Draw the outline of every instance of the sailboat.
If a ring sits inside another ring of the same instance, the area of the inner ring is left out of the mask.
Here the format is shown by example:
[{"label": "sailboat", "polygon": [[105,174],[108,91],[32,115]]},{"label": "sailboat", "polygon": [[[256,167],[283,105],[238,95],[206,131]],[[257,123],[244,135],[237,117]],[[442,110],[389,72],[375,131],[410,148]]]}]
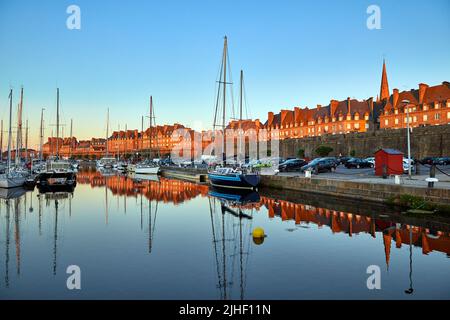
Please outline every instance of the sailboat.
[{"label": "sailboat", "polygon": [[106,139],[106,155],[99,160],[97,162],[97,167],[100,169],[112,169],[116,163],[116,159],[112,156],[109,156],[108,137],[109,139],[109,109],[108,107],[107,114],[107,120]]},{"label": "sailboat", "polygon": [[[228,45],[227,38],[225,36],[221,69],[220,74],[216,106],[215,110],[214,124],[213,125],[215,131],[216,127],[221,127],[222,135],[222,158],[224,163],[224,167],[219,167],[208,173],[210,184],[216,187],[239,189],[255,189],[258,185],[260,181],[260,177],[258,173],[248,172],[245,168],[239,167],[238,168],[226,167],[226,132],[226,96],[227,76],[228,50]],[[221,89],[223,89],[222,97],[223,101],[222,110],[222,126],[216,124],[216,118],[219,107],[219,97]],[[241,86],[241,98],[242,96],[242,84]],[[242,109],[242,98],[241,101],[241,111]]]},{"label": "sailboat", "polygon": [[[10,102],[9,119],[8,142],[8,153],[6,173],[0,175],[0,188],[6,189],[20,187],[25,183],[26,177],[22,172],[15,170],[17,169],[12,169],[11,164],[11,155],[12,133],[12,105],[13,91],[11,88],[10,91],[9,98]],[[17,149],[16,151],[16,159],[17,157]]]},{"label": "sailboat", "polygon": [[[152,133],[152,122],[155,121],[154,113],[152,95],[150,98],[150,112],[149,119],[150,117],[149,138],[149,159],[146,160],[138,164],[134,167],[134,172],[137,174],[153,174],[155,175],[159,173],[160,167],[154,163],[151,159]],[[156,127],[156,122],[153,123]],[[159,154],[159,150],[158,148],[158,152]]]},{"label": "sailboat", "polygon": [[71,188],[75,187],[76,183],[76,175],[70,162],[59,158],[59,88],[57,88],[57,108],[56,131],[57,135],[56,142],[56,156],[49,159],[47,161],[45,170],[41,171],[36,178],[36,182],[38,186],[41,190],[47,189],[52,190],[60,188]]}]

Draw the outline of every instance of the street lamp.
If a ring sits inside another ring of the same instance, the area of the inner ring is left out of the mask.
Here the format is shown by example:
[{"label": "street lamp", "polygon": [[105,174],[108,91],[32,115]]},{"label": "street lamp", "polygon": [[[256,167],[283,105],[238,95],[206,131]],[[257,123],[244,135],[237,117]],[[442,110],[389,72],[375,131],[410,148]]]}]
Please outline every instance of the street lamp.
[{"label": "street lamp", "polygon": [[411,157],[410,138],[410,126],[409,119],[410,121],[409,113],[409,109],[410,101],[408,100],[402,100],[402,103],[404,103],[406,107],[407,121],[407,140],[408,158],[408,178],[411,179]]}]

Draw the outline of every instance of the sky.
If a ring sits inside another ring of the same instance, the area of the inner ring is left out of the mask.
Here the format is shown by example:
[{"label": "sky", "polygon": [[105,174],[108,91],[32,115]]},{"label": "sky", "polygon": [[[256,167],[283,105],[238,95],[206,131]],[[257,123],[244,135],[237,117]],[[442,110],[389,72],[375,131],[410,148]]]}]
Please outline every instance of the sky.
[{"label": "sky", "polygon": [[[376,97],[379,91],[383,58],[386,62],[390,89],[410,90],[422,82],[433,85],[450,80],[450,0],[423,1],[389,0],[314,1],[214,0],[147,1],[53,0],[0,0],[0,118],[7,122],[9,88],[14,89],[14,107],[18,102],[20,87],[24,86],[24,119],[29,119],[31,147],[38,145],[40,109],[45,106],[45,134],[49,137],[56,121],[56,88],[60,87],[62,123],[67,137],[71,118],[74,124],[73,135],[81,139],[106,136],[106,109],[110,108],[110,125],[111,129],[140,128],[142,115],[148,114],[149,96],[153,96],[157,124],[179,123],[198,129],[210,129],[213,121],[215,89],[222,51],[224,35],[228,36],[230,60],[236,99],[238,94],[239,70],[244,69],[248,115],[265,122],[268,111],[329,104],[331,99]],[[81,8],[81,30],[71,30],[66,27],[67,7],[73,4]],[[381,29],[368,29],[366,23],[370,15],[365,11],[373,3],[381,9]]]}]

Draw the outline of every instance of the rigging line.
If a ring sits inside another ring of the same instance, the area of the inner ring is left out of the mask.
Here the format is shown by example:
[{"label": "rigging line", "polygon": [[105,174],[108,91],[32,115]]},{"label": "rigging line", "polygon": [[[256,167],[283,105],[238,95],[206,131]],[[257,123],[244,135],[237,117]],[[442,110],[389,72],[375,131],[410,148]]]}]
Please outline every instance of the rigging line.
[{"label": "rigging line", "polygon": [[246,119],[250,119],[249,116],[250,115],[251,117],[251,112],[249,104],[248,105],[246,90],[245,83],[245,79],[243,79],[243,92],[244,102],[246,113]]},{"label": "rigging line", "polygon": [[230,57],[228,51],[228,46],[227,49],[227,57],[228,67],[230,90],[231,102],[231,109],[233,118],[235,118],[235,114],[234,97],[233,90],[232,73],[232,69],[230,61]]},{"label": "rigging line", "polygon": [[222,77],[223,73],[224,66],[223,63],[223,59],[221,59],[221,65],[219,75],[219,81],[217,85],[217,92],[216,99],[215,110],[213,126],[213,135],[214,137],[214,132],[216,125],[219,106],[219,102],[221,90],[221,85],[220,81]]}]

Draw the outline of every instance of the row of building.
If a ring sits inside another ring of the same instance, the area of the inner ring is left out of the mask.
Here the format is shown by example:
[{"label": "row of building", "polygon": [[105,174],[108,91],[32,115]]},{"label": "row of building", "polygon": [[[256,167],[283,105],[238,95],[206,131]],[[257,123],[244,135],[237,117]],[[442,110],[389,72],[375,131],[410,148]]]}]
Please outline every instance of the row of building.
[{"label": "row of building", "polygon": [[[245,131],[254,130],[257,134],[261,129],[266,129],[267,139],[277,138],[282,139],[298,139],[329,134],[343,134],[355,132],[366,132],[376,130],[406,128],[409,113],[410,127],[450,124],[450,83],[446,82],[433,86],[421,83],[418,88],[400,92],[397,88],[390,93],[385,63],[383,63],[380,92],[376,99],[372,97],[362,101],[355,99],[348,98],[342,101],[332,100],[326,105],[318,105],[314,108],[306,108],[282,109],[279,113],[268,112],[267,120],[263,123],[259,119],[253,120],[232,121],[228,124],[227,129],[241,129]],[[172,125],[163,125],[154,127],[143,132],[138,130],[115,131],[108,139],[95,139],[79,141],[75,138],[60,139],[57,143],[56,138],[49,138],[44,147],[44,155],[55,154],[58,145],[60,155],[64,156],[85,157],[99,157],[107,153],[117,155],[127,155],[143,153],[158,150],[161,155],[168,155],[179,142],[188,140],[180,138],[173,139],[172,134],[179,129],[184,129],[190,140],[201,144],[203,150],[212,140],[212,131],[197,132],[180,124],[176,123]],[[190,147],[195,147],[189,140]]]}]

